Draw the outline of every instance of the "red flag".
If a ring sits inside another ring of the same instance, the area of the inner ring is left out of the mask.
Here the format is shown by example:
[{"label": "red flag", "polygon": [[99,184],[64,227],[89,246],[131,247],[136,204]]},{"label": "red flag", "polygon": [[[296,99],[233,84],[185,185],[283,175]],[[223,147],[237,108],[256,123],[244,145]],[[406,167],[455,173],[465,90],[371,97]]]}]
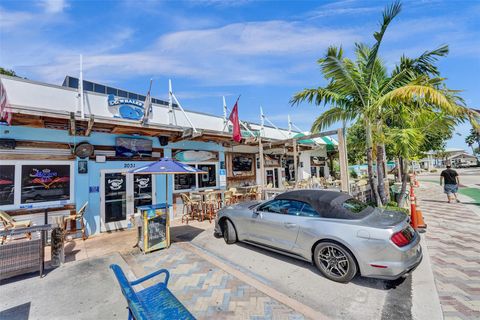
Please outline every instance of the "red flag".
[{"label": "red flag", "polygon": [[238,114],[238,98],[235,104],[229,117],[229,120],[232,122],[233,126],[233,140],[236,142],[240,142],[242,138]]}]

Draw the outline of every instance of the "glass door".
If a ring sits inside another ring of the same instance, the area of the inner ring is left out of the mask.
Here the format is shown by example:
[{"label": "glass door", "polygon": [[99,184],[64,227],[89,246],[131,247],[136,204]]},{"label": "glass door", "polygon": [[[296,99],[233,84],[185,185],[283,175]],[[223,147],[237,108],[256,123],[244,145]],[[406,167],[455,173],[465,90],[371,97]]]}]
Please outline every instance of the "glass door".
[{"label": "glass door", "polygon": [[101,172],[101,232],[128,228],[130,216],[137,211],[138,206],[154,204],[155,199],[155,190],[154,177],[151,175],[129,174],[125,174],[125,170],[106,170]]},{"label": "glass door", "polygon": [[113,230],[127,227],[126,226],[127,212],[127,176],[119,172],[114,172],[110,173],[105,173],[102,178],[103,186],[102,190],[104,195],[102,198],[103,199],[102,210],[103,221],[102,226],[103,231]]},{"label": "glass door", "polygon": [[152,175],[138,174],[133,174],[133,200],[134,198],[133,209],[136,213],[138,206],[149,205],[153,204],[153,190]]},{"label": "glass door", "polygon": [[279,182],[278,169],[276,168],[266,168],[266,181],[267,185],[270,184],[271,184],[273,188],[279,188]]}]

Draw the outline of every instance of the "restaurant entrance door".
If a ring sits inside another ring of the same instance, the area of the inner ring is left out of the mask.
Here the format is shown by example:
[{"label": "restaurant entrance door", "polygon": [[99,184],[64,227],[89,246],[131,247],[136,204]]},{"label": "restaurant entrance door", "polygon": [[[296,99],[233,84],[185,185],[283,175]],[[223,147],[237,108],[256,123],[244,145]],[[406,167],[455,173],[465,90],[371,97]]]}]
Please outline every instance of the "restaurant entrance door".
[{"label": "restaurant entrance door", "polygon": [[273,188],[278,188],[280,187],[278,169],[280,168],[265,168],[266,174],[266,185],[271,184]]},{"label": "restaurant entrance door", "polygon": [[128,219],[130,215],[137,211],[138,206],[155,204],[155,184],[152,175],[138,174],[125,174],[128,170],[105,170],[101,172],[101,232],[120,229],[128,227]]}]

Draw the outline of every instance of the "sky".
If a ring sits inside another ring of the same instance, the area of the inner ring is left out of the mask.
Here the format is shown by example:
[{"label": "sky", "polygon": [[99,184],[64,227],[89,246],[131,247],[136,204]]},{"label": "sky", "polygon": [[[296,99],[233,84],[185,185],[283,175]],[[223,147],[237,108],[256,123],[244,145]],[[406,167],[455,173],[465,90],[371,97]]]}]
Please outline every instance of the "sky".
[{"label": "sky", "polygon": [[[168,95],[168,79],[172,80],[174,93],[184,108],[222,116],[222,96],[226,97],[230,109],[240,94],[239,115],[242,120],[260,122],[260,105],[268,118],[279,127],[286,128],[288,114],[300,130],[307,131],[316,117],[326,110],[326,106],[316,106],[305,103],[294,107],[288,103],[293,95],[304,88],[326,85],[316,61],[323,56],[330,45],[342,46],[347,56],[351,56],[355,42],[373,43],[373,32],[377,30],[382,11],[391,1],[344,0],[336,1],[250,1],[246,0],[148,1],[124,0],[114,1],[70,0],[17,1],[1,0],[0,5],[0,66],[14,70],[18,75],[34,80],[60,85],[66,75],[79,76],[79,54],[83,55],[84,79],[113,86],[145,95],[148,89],[149,79],[153,79],[152,96],[166,99]],[[445,44],[450,46],[450,54],[437,63],[450,88],[460,90],[468,106],[480,109],[480,18],[480,1],[403,0],[403,10],[390,25],[379,54],[391,70],[403,55],[414,57]],[[454,137],[447,143],[447,147],[458,147],[469,150],[464,141],[470,127],[468,123],[457,127]]]}]

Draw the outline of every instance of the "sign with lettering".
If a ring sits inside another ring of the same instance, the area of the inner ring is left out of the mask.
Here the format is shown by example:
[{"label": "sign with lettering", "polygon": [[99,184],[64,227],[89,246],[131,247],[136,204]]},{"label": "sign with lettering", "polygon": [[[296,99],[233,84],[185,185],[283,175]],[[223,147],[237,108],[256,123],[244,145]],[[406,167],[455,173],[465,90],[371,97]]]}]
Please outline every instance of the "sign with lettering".
[{"label": "sign with lettering", "polygon": [[159,204],[157,205],[147,205],[138,207],[142,221],[141,226],[142,231],[138,234],[140,235],[139,242],[139,246],[144,253],[164,248],[169,247],[170,243],[169,218],[164,204]]},{"label": "sign with lettering", "polygon": [[[127,119],[134,120],[142,120],[144,113],[144,102],[135,99],[123,98],[116,97],[110,94],[107,98],[109,111],[113,114],[114,117]],[[152,112],[149,113],[152,115]]]}]

